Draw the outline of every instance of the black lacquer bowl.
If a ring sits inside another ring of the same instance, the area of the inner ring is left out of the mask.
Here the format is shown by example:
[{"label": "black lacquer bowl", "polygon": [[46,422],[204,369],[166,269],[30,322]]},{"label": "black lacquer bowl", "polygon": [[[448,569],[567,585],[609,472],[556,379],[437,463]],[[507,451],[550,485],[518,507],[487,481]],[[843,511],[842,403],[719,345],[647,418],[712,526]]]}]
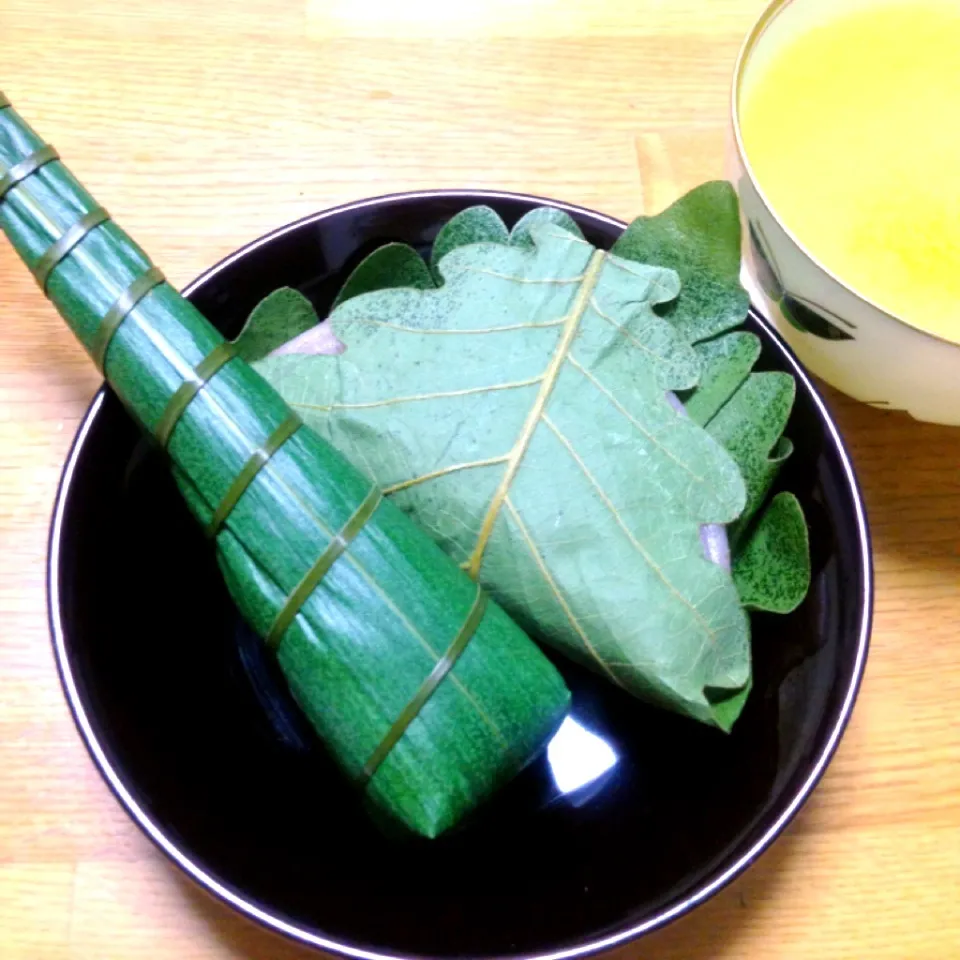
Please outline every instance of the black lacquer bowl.
[{"label": "black lacquer bowl", "polygon": [[[558,660],[574,693],[574,716],[581,725],[606,740],[617,763],[592,785],[564,794],[546,755],[460,829],[434,842],[387,835],[370,819],[289,700],[275,667],[232,607],[207,544],[182,503],[165,468],[110,392],[98,393],[80,430],[63,475],[51,535],[49,567],[50,617],[62,682],[81,733],[100,771],[132,817],[171,859],[209,891],[262,923],[311,944],[350,956],[438,957],[575,956],[613,945],[662,925],[700,903],[747,867],[772,843],[813,789],[833,753],[853,706],[867,651],[872,595],[870,548],[863,506],[847,453],[822,400],[790,352],[759,316],[747,323],[763,340],[762,368],[791,370],[799,381],[796,407],[787,431],[797,447],[779,483],[799,494],[810,524],[815,579],[807,601],[790,617],[754,616],[755,688],[731,736],[645,706],[602,680]],[[488,202],[511,224],[539,200],[492,192],[406,194],[347,205],[288,226],[240,250],[191,285],[187,295],[223,332],[233,335],[259,299],[282,284],[298,287],[324,312],[342,281],[360,258],[382,242],[401,239],[426,249],[445,220],[467,205]],[[624,225],[586,210],[559,204],[577,220],[591,243],[609,247]]]}]

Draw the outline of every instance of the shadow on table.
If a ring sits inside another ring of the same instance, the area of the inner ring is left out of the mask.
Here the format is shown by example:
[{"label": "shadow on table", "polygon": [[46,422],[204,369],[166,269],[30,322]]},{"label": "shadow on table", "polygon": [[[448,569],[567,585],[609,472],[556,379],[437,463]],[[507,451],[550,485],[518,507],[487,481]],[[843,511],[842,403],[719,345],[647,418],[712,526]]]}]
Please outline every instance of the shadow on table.
[{"label": "shadow on table", "polygon": [[[777,889],[784,875],[799,868],[796,855],[802,849],[804,813],[799,819],[748,872],[688,916],[636,943],[626,945],[606,955],[611,960],[732,960],[743,956],[737,944],[745,929],[763,922],[773,937],[777,919],[765,915],[776,910],[779,900]],[[178,874],[186,905],[202,918],[210,928],[212,936],[218,939],[237,960],[315,960],[324,954],[296,944],[249,921],[206,893],[186,878]],[[808,808],[817,801],[814,796],[807,804]]]}]

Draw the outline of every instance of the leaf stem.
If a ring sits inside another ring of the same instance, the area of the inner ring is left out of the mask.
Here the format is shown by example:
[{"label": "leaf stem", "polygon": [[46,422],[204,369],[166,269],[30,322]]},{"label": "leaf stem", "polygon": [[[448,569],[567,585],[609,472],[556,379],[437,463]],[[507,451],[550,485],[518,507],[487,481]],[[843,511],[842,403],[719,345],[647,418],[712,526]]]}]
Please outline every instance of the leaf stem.
[{"label": "leaf stem", "polygon": [[520,433],[510,453],[505,472],[488,508],[475,546],[465,569],[474,580],[478,577],[485,549],[493,530],[497,518],[537,427],[544,413],[547,401],[553,389],[599,280],[606,254],[603,250],[595,250],[582,277],[582,281],[570,312],[565,319],[561,338],[541,381],[541,386]]}]

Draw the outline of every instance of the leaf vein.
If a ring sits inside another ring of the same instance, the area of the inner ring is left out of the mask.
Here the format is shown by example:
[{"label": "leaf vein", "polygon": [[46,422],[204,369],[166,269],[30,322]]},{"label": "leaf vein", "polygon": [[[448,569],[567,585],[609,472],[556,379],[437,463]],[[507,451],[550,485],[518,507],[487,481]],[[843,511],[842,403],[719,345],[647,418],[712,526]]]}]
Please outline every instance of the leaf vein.
[{"label": "leaf vein", "polygon": [[669,459],[675,463],[697,482],[704,483],[704,478],[693,472],[689,465],[676,457],[670,450],[663,445],[657,436],[651,433],[627,410],[622,406],[614,395],[581,364],[571,355],[566,358],[573,367],[579,371],[600,393],[604,395],[617,410],[644,436],[652,443]]},{"label": "leaf vein", "polygon": [[539,322],[521,323],[495,327],[463,329],[452,328],[448,329],[432,328],[420,328],[397,324],[373,318],[364,318],[359,322],[372,324],[398,332],[431,335],[460,335],[489,334],[505,332],[514,332],[519,330],[549,328],[563,325],[563,318],[555,320]]},{"label": "leaf vein", "polygon": [[680,592],[636,537],[623,520],[616,507],[568,440],[545,413],[543,419],[544,424],[553,432],[597,493],[600,499],[630,542],[669,591],[687,607],[702,627],[712,643],[716,641],[715,633],[694,604]]},{"label": "leaf vein", "polygon": [[461,471],[495,465],[505,462],[509,457],[509,453],[504,455],[475,461],[458,463],[426,473],[410,479],[396,483],[383,489],[384,495],[389,495],[449,474]]},{"label": "leaf vein", "polygon": [[357,403],[339,403],[328,405],[317,405],[290,401],[289,405],[297,408],[328,412],[340,410],[368,409],[413,402],[452,398],[521,388],[535,385],[542,380],[542,375],[526,380],[467,388],[458,390],[425,394],[411,395]]},{"label": "leaf vein", "polygon": [[466,266],[461,268],[466,272],[495,277],[499,279],[509,280],[518,283],[536,285],[542,284],[557,285],[567,285],[578,284],[586,280],[586,273],[573,277],[567,278],[563,277],[557,278],[526,278],[485,269]]},{"label": "leaf vein", "polygon": [[504,475],[488,507],[467,570],[475,580],[478,576],[485,549],[493,530],[496,519],[531,441],[537,426],[544,414],[547,401],[555,385],[564,361],[570,350],[594,289],[599,281],[606,255],[602,250],[595,250],[582,277],[583,285],[577,293],[570,311],[564,319],[563,332],[557,347],[540,379],[541,385],[518,437],[511,451]]},{"label": "leaf vein", "polygon": [[570,242],[588,246],[592,246],[589,242],[566,231],[555,232],[549,229],[544,229],[540,231],[542,235],[555,239],[561,239]]},{"label": "leaf vein", "polygon": [[599,665],[617,685],[624,686],[595,648],[553,577],[533,538],[510,498],[506,495],[504,502],[507,512],[517,526],[522,538],[548,587],[571,625],[578,635],[589,653]]},{"label": "leaf vein", "polygon": [[667,358],[653,350],[641,341],[635,337],[623,326],[601,308],[595,297],[593,297],[590,304],[591,308],[596,314],[609,323],[629,342],[634,346],[660,362],[666,362]]}]

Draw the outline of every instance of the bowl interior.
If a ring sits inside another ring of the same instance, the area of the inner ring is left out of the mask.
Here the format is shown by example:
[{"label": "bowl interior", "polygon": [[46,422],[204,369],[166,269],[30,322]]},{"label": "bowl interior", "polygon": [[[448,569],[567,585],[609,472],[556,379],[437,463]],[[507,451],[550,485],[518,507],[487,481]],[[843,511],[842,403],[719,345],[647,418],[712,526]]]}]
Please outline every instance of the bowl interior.
[{"label": "bowl interior", "polygon": [[[585,949],[656,926],[697,902],[745,866],[770,842],[812,787],[834,747],[854,698],[865,651],[870,599],[868,544],[855,482],[834,429],[806,378],[799,377],[797,405],[787,432],[797,447],[779,483],[799,494],[810,523],[815,578],[808,599],[791,617],[754,616],[755,689],[731,736],[646,706],[557,657],[574,693],[574,716],[605,739],[618,757],[612,772],[586,789],[561,794],[543,757],[461,829],[433,843],[386,834],[371,820],[290,701],[274,665],[234,610],[219,577],[215,559],[180,500],[165,467],[109,392],[98,399],[71,457],[57,509],[51,547],[51,617],[67,694],[95,759],[132,814],[186,870],[249,914],[330,949],[439,957],[532,954]],[[298,287],[324,312],[351,266],[379,243],[399,239],[427,248],[444,220],[471,203],[488,202],[510,223],[536,203],[532,198],[459,193],[412,195],[353,205],[308,219],[241,250],[189,288],[190,299],[223,331],[234,334],[258,299],[282,284]],[[792,356],[757,317],[747,322],[763,338],[762,368],[792,370]],[[592,243],[609,247],[623,225],[568,206]]]}]

